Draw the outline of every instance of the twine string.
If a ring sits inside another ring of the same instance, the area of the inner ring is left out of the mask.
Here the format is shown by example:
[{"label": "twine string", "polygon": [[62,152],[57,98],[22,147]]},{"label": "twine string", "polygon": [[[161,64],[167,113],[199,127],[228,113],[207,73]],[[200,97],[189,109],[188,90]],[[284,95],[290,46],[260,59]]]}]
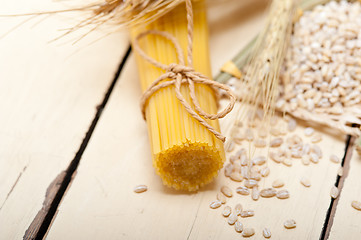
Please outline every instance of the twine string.
[{"label": "twine string", "polygon": [[[186,4],[187,18],[188,45],[187,48],[187,66],[185,63],[183,52],[181,47],[176,38],[167,32],[156,30],[148,30],[141,33],[134,40],[133,46],[140,56],[153,65],[166,71],[153,82],[143,94],[141,100],[141,109],[144,120],[146,118],[145,110],[147,101],[154,93],[163,88],[173,85],[175,86],[176,97],[190,115],[211,132],[219,139],[224,142],[226,138],[208,123],[205,119],[213,120],[225,117],[233,108],[236,100],[236,97],[228,86],[217,82],[210,79],[204,75],[194,70],[192,62],[193,58],[192,54],[193,34],[193,13],[191,0],[185,0]],[[174,63],[167,65],[160,63],[146,54],[140,47],[139,40],[148,35],[157,35],[170,41],[176,50],[178,63]],[[207,85],[212,88],[218,98],[218,90],[220,89],[224,90],[230,101],[228,105],[221,111],[216,114],[209,114],[202,109],[195,93],[195,83]],[[182,84],[188,84],[190,97],[195,109],[187,102],[181,91]],[[167,81],[163,80],[170,79]]]}]

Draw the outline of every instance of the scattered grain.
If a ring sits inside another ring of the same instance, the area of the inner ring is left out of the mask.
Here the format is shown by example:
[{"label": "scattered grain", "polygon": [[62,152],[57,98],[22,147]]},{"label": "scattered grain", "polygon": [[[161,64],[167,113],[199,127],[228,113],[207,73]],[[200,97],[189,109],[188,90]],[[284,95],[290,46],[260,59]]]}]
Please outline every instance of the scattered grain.
[{"label": "scattered grain", "polygon": [[253,170],[253,168],[251,169],[254,171],[251,171],[250,178],[251,179],[258,181],[260,181],[261,177],[261,174]]},{"label": "scattered grain", "polygon": [[253,188],[254,186],[258,186],[258,182],[257,181],[252,179],[247,179],[249,180],[245,180],[244,185],[245,187],[249,188]]},{"label": "scattered grain", "polygon": [[232,211],[230,206],[225,206],[222,212],[222,214],[224,217],[228,217],[231,213]]},{"label": "scattered grain", "polygon": [[263,230],[263,234],[264,238],[270,238],[271,236],[271,232],[269,228],[264,228]]},{"label": "scattered grain", "polygon": [[257,201],[259,199],[260,195],[260,194],[259,190],[257,186],[254,186],[252,189],[252,194],[251,196],[254,201]]},{"label": "scattered grain", "polygon": [[240,215],[243,209],[242,205],[240,203],[236,204],[236,205],[234,209],[234,212],[237,216]]},{"label": "scattered grain", "polygon": [[302,178],[301,178],[300,182],[302,182],[300,183],[306,187],[310,187],[311,186],[311,182],[308,178],[304,177]]},{"label": "scattered grain", "polygon": [[240,172],[236,171],[234,172],[232,172],[229,177],[230,177],[230,179],[236,182],[240,182],[244,179],[243,178]]},{"label": "scattered grain", "polygon": [[361,202],[359,201],[352,201],[351,204],[352,207],[357,210],[361,211]]},{"label": "scattered grain", "polygon": [[332,186],[331,190],[330,191],[330,196],[334,199],[336,199],[338,197],[339,193],[339,191],[337,187],[336,186]]},{"label": "scattered grain", "polygon": [[315,153],[320,158],[322,158],[322,152],[321,148],[317,145],[311,145],[311,152]]},{"label": "scattered grain", "polygon": [[252,210],[244,210],[246,211],[242,211],[240,215],[242,218],[250,217],[254,216],[254,211]]},{"label": "scattered grain", "polygon": [[277,198],[282,199],[286,199],[290,197],[290,194],[288,190],[284,189],[279,191],[278,191],[276,195]]},{"label": "scattered grain", "polygon": [[244,177],[242,178],[249,179],[249,171],[247,170],[249,170],[248,166],[242,166],[241,171],[241,175]]},{"label": "scattered grain", "polygon": [[241,233],[243,230],[243,224],[241,222],[237,221],[235,223],[235,228],[236,232]]},{"label": "scattered grain", "polygon": [[262,189],[260,192],[260,195],[264,198],[268,198],[276,196],[277,191],[273,188],[264,188],[266,189]]},{"label": "scattered grain", "polygon": [[255,232],[254,228],[244,228],[242,234],[243,237],[250,237],[254,235],[255,233]]},{"label": "scattered grain", "polygon": [[134,187],[133,191],[136,193],[142,193],[146,191],[147,191],[148,187],[145,185],[136,185],[138,186]]},{"label": "scattered grain", "polygon": [[211,201],[210,208],[214,209],[218,208],[222,205],[221,201],[217,200],[212,202]]},{"label": "scattered grain", "polygon": [[344,167],[340,167],[337,172],[338,177],[339,176],[343,176],[343,171],[344,173],[343,168]]},{"label": "scattered grain", "polygon": [[229,198],[233,196],[232,191],[229,187],[225,186],[223,186],[221,187],[221,191],[226,197],[230,197]]},{"label": "scattered grain", "polygon": [[245,195],[249,195],[250,194],[250,190],[246,187],[241,186],[237,188],[236,191],[238,194]]},{"label": "scattered grain", "polygon": [[272,186],[274,188],[279,188],[284,186],[284,181],[280,179],[277,179],[273,181]]},{"label": "scattered grain", "polygon": [[335,155],[333,154],[331,155],[330,156],[330,161],[337,164],[340,163],[340,159]]},{"label": "scattered grain", "polygon": [[234,213],[231,213],[228,218],[228,224],[231,225],[235,224],[235,223],[238,219],[238,215]]},{"label": "scattered grain", "polygon": [[319,156],[316,154],[315,153],[311,153],[310,155],[310,159],[313,163],[317,164],[319,161]]},{"label": "scattered grain", "polygon": [[296,223],[295,220],[291,219],[287,220],[284,222],[284,227],[287,229],[291,229],[296,227]]}]

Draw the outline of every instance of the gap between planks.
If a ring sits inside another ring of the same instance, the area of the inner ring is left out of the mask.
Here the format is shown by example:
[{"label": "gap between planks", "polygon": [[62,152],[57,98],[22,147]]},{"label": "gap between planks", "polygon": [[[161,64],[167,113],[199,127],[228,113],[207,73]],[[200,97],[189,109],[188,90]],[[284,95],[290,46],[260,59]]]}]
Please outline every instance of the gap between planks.
[{"label": "gap between planks", "polygon": [[344,184],[344,182],[348,174],[350,166],[350,163],[354,146],[355,138],[355,137],[348,136],[347,141],[346,139],[345,151],[341,164],[343,168],[343,172],[342,176],[340,176],[336,175],[336,179],[335,184],[339,191],[339,196],[335,199],[331,199],[329,208],[327,212],[323,228],[319,239],[322,240],[327,240],[329,236],[331,229],[333,225],[334,215],[335,217],[336,210]]},{"label": "gap between planks", "polygon": [[101,116],[102,112],[106,106],[114,87],[117,82],[125,64],[131,53],[131,46],[129,45],[127,50],[122,59],[107,91],[100,105],[97,106],[97,111],[85,136],[75,156],[65,171],[62,171],[50,184],[47,190],[42,209],[40,209],[38,213],[26,231],[23,238],[24,240],[37,239],[44,239],[57,213],[58,208],[67,190],[70,186],[72,181],[75,177],[76,171],[79,165],[82,156],[90,140],[96,126]]}]

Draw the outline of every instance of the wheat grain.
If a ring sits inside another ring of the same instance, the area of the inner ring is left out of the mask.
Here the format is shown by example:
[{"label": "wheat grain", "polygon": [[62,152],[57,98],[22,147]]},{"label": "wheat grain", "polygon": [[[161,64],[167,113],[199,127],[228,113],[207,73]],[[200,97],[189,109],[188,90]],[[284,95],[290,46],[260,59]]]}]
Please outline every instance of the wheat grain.
[{"label": "wheat grain", "polygon": [[258,186],[254,186],[252,189],[252,194],[251,196],[254,201],[257,201],[258,200],[260,196],[260,192],[259,191]]},{"label": "wheat grain", "polygon": [[286,199],[290,197],[290,194],[288,190],[282,189],[284,190],[281,190],[276,193],[276,197],[280,199]]},{"label": "wheat grain", "polygon": [[240,216],[243,218],[251,217],[254,216],[254,211],[252,210],[245,210],[241,212]]},{"label": "wheat grain", "polygon": [[263,230],[263,234],[264,238],[270,238],[271,236],[271,232],[269,228],[264,228]]},{"label": "wheat grain", "polygon": [[232,191],[229,187],[225,186],[223,186],[221,187],[221,191],[226,197],[230,197],[229,198],[233,196]]},{"label": "wheat grain", "polygon": [[142,193],[146,191],[147,191],[148,187],[145,185],[136,185],[138,186],[134,187],[133,191],[136,193]]},{"label": "wheat grain", "polygon": [[279,188],[284,186],[284,181],[280,179],[277,179],[273,181],[272,186],[274,188]]},{"label": "wheat grain", "polygon": [[222,212],[222,214],[224,217],[228,217],[231,213],[232,212],[231,207],[227,206],[225,206]]},{"label": "wheat grain", "polygon": [[238,215],[235,213],[231,213],[228,218],[228,224],[231,225],[235,224],[235,223],[238,219]]},{"label": "wheat grain", "polygon": [[296,227],[296,223],[295,220],[291,219],[287,220],[284,222],[284,227],[288,229],[291,229]]},{"label": "wheat grain", "polygon": [[260,195],[264,198],[268,198],[276,196],[277,191],[275,189],[271,188],[264,188],[266,189],[262,189],[260,192]]},{"label": "wheat grain", "polygon": [[340,167],[337,172],[338,177],[339,176],[343,176],[343,171],[344,173],[343,168],[344,167]]},{"label": "wheat grain", "polygon": [[352,207],[357,210],[361,211],[361,202],[359,201],[352,201],[351,204]]},{"label": "wheat grain", "polygon": [[241,222],[237,221],[235,223],[235,231],[239,233],[241,233],[243,230],[243,224]]},{"label": "wheat grain", "polygon": [[218,208],[223,204],[218,200],[211,202],[210,207],[210,208],[214,209]]},{"label": "wheat grain", "polygon": [[236,204],[236,205],[234,209],[234,213],[238,216],[240,215],[243,209],[242,205],[240,203]]},{"label": "wheat grain", "polygon": [[243,195],[249,195],[250,193],[249,189],[246,187],[241,186],[236,189],[236,193]]},{"label": "wheat grain", "polygon": [[310,187],[311,186],[311,182],[308,178],[304,177],[302,178],[301,178],[300,182],[302,182],[300,183],[306,187]]},{"label": "wheat grain", "polygon": [[249,180],[245,180],[244,185],[245,187],[249,188],[253,188],[254,186],[258,186],[258,182],[257,181],[252,179],[247,179]]},{"label": "wheat grain", "polygon": [[243,237],[250,237],[254,235],[255,234],[255,230],[252,228],[244,228],[242,234]]},{"label": "wheat grain", "polygon": [[335,155],[333,154],[331,155],[330,156],[330,161],[337,164],[340,163],[340,159]]},{"label": "wheat grain", "polygon": [[337,187],[336,186],[332,186],[330,192],[330,196],[334,199],[336,199],[338,197],[339,193],[339,191]]}]

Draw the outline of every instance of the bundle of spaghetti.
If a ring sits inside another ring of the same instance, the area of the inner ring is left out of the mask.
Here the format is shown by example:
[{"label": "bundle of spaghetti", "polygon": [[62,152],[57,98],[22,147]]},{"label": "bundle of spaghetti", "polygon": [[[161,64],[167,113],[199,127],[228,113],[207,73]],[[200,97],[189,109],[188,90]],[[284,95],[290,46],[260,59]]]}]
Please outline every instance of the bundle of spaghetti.
[{"label": "bundle of spaghetti", "polygon": [[[174,85],[170,85],[159,90],[150,96],[145,105],[145,116],[148,126],[153,163],[157,173],[162,179],[165,185],[178,189],[193,191],[212,181],[224,163],[225,157],[223,142],[212,133],[197,120],[189,114],[177,98]],[[181,46],[185,56],[187,56],[188,39],[187,18],[185,5],[182,3],[174,9],[146,26],[136,26],[131,29],[132,43],[134,47],[137,36],[148,29],[166,32],[174,36]],[[194,1],[193,8],[194,15],[193,36],[193,69],[207,76],[211,75],[208,46],[208,31],[206,19],[205,1]],[[136,42],[145,54],[159,62],[166,65],[173,63],[178,63],[178,57],[175,48],[168,39],[157,35],[150,34]],[[135,50],[142,90],[144,91],[160,76],[164,74],[164,70],[149,63]],[[217,110],[217,102],[212,88],[203,84],[195,83],[195,93],[199,101],[200,107],[206,112],[216,114]],[[192,105],[188,85],[182,84],[180,90],[186,101]],[[220,131],[218,120],[206,120],[215,130]]]}]

